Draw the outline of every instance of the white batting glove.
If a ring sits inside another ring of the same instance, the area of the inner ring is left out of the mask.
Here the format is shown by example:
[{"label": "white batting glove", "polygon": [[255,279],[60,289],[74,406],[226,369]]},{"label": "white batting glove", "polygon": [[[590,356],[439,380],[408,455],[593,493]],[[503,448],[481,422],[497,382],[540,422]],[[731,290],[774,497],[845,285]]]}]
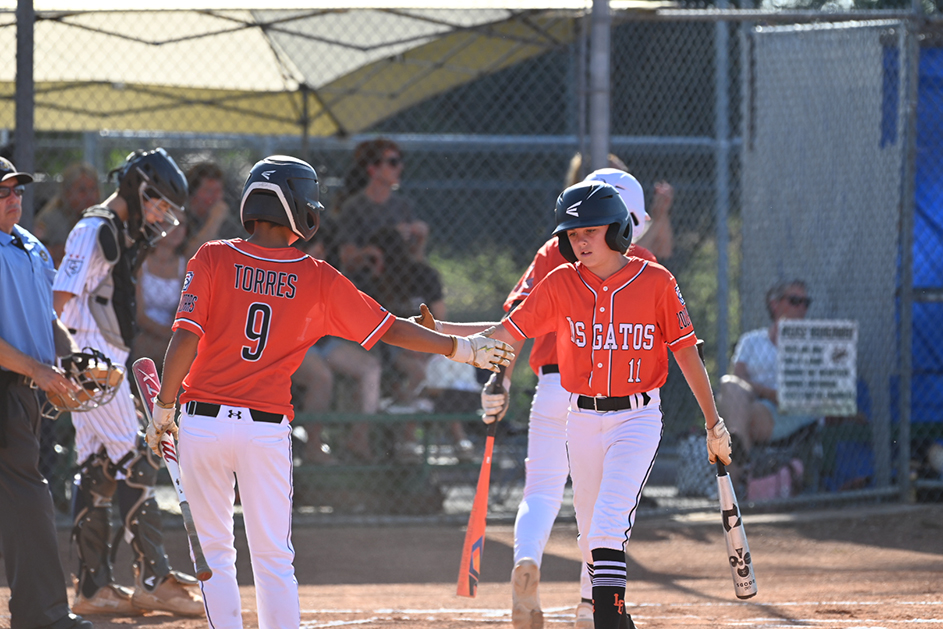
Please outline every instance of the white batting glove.
[{"label": "white batting glove", "polygon": [[723,419],[719,418],[716,424],[712,428],[707,431],[706,443],[709,456],[710,463],[714,464],[718,458],[726,465],[730,465],[732,461],[731,454],[731,442],[730,435],[726,427]]},{"label": "white batting glove", "polygon": [[453,361],[470,364],[478,368],[488,369],[496,373],[501,365],[507,366],[514,357],[513,347],[506,343],[489,337],[495,330],[495,326],[487,330],[469,337],[452,336],[453,344],[453,351],[445,357]]},{"label": "white batting glove", "polygon": [[501,393],[489,393],[501,377],[498,373],[493,373],[483,388],[481,394],[481,405],[484,412],[482,419],[485,424],[489,424],[497,421],[501,421],[508,410],[510,381],[504,379],[500,379]]},{"label": "white batting glove", "polygon": [[145,438],[148,446],[160,457],[159,444],[164,433],[169,432],[175,436],[178,434],[178,428],[175,422],[175,403],[168,406],[165,406],[155,397],[151,421],[148,426],[145,434]]}]

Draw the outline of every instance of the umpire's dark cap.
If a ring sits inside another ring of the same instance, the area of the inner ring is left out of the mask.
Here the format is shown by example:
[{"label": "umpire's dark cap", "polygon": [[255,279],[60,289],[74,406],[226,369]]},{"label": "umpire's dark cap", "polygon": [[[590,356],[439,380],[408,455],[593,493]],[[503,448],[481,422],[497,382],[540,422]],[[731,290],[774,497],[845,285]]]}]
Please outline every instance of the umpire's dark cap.
[{"label": "umpire's dark cap", "polygon": [[0,157],[0,182],[4,182],[11,179],[16,179],[21,184],[26,184],[34,181],[33,175],[23,172],[18,172],[12,162],[5,158]]}]

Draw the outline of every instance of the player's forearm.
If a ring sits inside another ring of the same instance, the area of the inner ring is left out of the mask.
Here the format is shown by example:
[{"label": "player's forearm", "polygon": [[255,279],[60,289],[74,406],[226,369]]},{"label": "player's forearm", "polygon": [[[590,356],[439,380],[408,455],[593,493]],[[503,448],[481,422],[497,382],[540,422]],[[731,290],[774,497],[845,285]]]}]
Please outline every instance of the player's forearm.
[{"label": "player's forearm", "polygon": [[80,349],[72,336],[64,324],[58,319],[53,320],[53,328],[55,348],[57,356],[67,356],[74,353],[78,353]]},{"label": "player's forearm", "polygon": [[446,333],[444,334],[433,331],[406,319],[397,318],[392,325],[381,338],[385,343],[392,345],[425,353],[448,355],[454,350],[452,338]]},{"label": "player's forearm", "polygon": [[159,399],[166,404],[174,401],[191,366],[196,356],[199,337],[192,333],[182,329],[178,329],[174,332],[165,354]]},{"label": "player's forearm", "polygon": [[437,321],[437,325],[440,331],[445,334],[449,334],[467,336],[478,333],[498,324],[497,322],[464,322],[464,323]]},{"label": "player's forearm", "polygon": [[42,364],[20,351],[5,341],[4,339],[0,338],[0,366],[6,369],[14,372],[32,377]]},{"label": "player's forearm", "polygon": [[75,296],[73,293],[62,291],[54,291],[53,296],[54,294],[53,306],[58,316],[61,316],[65,305]]},{"label": "player's forearm", "polygon": [[707,428],[711,429],[719,418],[714,399],[712,389],[706,369],[698,354],[696,346],[691,346],[672,352],[685,378],[687,383],[698,403],[705,418]]}]

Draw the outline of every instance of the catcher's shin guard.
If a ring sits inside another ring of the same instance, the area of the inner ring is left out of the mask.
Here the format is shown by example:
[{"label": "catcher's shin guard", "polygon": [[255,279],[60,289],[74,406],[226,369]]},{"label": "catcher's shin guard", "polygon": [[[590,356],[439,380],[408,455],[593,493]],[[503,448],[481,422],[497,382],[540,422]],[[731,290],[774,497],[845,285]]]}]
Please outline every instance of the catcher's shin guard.
[{"label": "catcher's shin guard", "polygon": [[117,491],[119,508],[125,529],[135,556],[134,565],[140,581],[149,590],[154,590],[171,571],[168,558],[164,547],[160,511],[154,495],[154,489],[157,479],[158,463],[150,449],[145,446],[136,452],[127,467],[127,477],[119,482]]},{"label": "catcher's shin guard", "polygon": [[78,549],[79,561],[77,591],[87,598],[91,598],[101,588],[112,582],[111,551],[111,529],[110,525],[112,498],[116,490],[115,470],[103,448],[85,460],[77,476],[73,492],[73,523],[72,538]]}]

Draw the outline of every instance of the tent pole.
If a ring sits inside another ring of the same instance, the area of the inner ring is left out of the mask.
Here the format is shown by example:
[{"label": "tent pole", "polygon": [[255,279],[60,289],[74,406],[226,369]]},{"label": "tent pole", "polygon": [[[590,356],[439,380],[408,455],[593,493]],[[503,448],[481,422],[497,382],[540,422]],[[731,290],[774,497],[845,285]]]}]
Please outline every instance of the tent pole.
[{"label": "tent pole", "polygon": [[[35,167],[35,143],[34,124],[35,114],[34,57],[34,33],[35,13],[32,0],[18,0],[16,11],[16,44],[15,111],[14,152],[13,159],[18,170],[33,174]],[[23,214],[20,223],[25,229],[32,229],[34,213],[34,195],[33,186],[27,186],[22,201]]]}]

